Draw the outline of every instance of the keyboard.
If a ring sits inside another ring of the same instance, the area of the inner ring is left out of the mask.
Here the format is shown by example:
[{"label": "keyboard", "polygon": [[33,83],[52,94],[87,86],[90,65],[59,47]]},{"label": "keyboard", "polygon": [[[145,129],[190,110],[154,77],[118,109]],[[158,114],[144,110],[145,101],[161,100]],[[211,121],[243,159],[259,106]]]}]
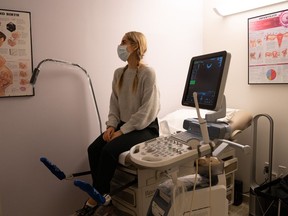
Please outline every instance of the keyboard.
[{"label": "keyboard", "polygon": [[155,138],[136,145],[131,148],[130,151],[131,160],[135,163],[142,166],[159,169],[177,165],[188,161],[192,161],[199,157],[199,153],[202,156],[209,154],[211,151],[209,144],[202,145],[198,147],[196,147],[200,144],[201,138],[194,135],[188,132],[182,132],[167,136]]}]

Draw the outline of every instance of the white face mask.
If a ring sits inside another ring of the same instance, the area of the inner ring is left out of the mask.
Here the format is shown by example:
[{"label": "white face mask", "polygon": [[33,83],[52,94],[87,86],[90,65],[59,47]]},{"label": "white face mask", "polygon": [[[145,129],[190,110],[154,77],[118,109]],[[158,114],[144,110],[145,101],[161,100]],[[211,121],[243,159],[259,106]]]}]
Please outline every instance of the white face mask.
[{"label": "white face mask", "polygon": [[127,61],[130,54],[127,50],[127,46],[125,45],[118,45],[117,52],[120,59],[125,62]]}]

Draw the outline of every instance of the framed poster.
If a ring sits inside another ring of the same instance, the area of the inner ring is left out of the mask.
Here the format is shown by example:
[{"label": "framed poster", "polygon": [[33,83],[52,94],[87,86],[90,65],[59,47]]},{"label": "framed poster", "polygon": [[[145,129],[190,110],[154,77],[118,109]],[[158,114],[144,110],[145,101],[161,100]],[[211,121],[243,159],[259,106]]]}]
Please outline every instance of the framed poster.
[{"label": "framed poster", "polygon": [[248,84],[288,84],[288,51],[287,53],[288,45],[288,9],[251,18],[248,18]]},{"label": "framed poster", "polygon": [[9,10],[4,9],[0,9],[0,97],[27,96],[34,96],[34,90],[33,86],[29,83],[33,68],[32,57],[32,48],[31,25],[31,16],[30,12]]}]

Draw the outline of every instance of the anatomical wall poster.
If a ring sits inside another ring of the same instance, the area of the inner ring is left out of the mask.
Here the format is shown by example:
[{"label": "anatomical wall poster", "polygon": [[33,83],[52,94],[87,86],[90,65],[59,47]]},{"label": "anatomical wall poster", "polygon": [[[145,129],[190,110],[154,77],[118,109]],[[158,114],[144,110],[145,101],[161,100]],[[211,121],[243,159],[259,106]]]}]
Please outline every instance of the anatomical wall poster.
[{"label": "anatomical wall poster", "polygon": [[287,54],[288,46],[288,10],[285,10],[276,12],[251,18],[248,19],[248,55],[249,53],[248,62],[248,84],[279,84],[288,83],[288,52]]},{"label": "anatomical wall poster", "polygon": [[0,9],[0,97],[27,96],[34,95],[34,90],[33,86],[29,83],[32,72],[32,52],[31,31],[31,27],[30,12],[17,11]]}]

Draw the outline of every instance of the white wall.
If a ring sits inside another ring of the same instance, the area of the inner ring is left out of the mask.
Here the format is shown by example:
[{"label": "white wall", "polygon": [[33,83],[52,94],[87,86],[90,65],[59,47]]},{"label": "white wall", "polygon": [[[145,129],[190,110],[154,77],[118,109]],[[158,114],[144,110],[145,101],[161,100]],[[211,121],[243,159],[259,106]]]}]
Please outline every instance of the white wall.
[{"label": "white wall", "polygon": [[[288,161],[287,154],[288,150],[287,141],[288,137],[287,133],[288,129],[288,114],[287,116],[288,102],[287,97],[288,85],[248,85],[248,41],[247,20],[248,18],[287,9],[288,3],[284,3],[251,11],[229,16],[224,18],[216,15],[212,9],[219,3],[222,3],[226,0],[206,0],[204,6],[204,20],[203,43],[205,52],[221,49],[225,49],[232,53],[232,58],[230,66],[229,76],[227,82],[226,91],[227,107],[243,109],[250,111],[255,115],[263,113],[269,114],[274,120],[274,144],[273,169],[276,173],[278,165],[283,165],[288,167]],[[258,128],[257,159],[257,179],[258,183],[262,183],[263,179],[263,172],[264,162],[268,160],[269,124],[265,118],[261,118],[258,123],[259,129]],[[244,181],[244,188],[247,192],[249,188],[250,182],[249,178],[250,173],[248,156],[244,156],[243,153],[237,151],[240,160],[239,169],[237,173],[237,178]],[[240,142],[252,144],[252,127],[239,137]]]},{"label": "white wall", "polygon": [[[1,8],[17,10],[30,11],[32,16],[33,55],[34,67],[44,58],[54,58],[77,63],[84,67],[91,75],[103,123],[106,121],[113,72],[115,68],[124,64],[117,57],[116,48],[125,32],[132,30],[142,31],[148,37],[148,49],[146,60],[157,72],[161,98],[162,109],[159,116],[163,115],[180,107],[182,94],[190,59],[194,55],[202,53],[203,49],[202,18],[203,5],[202,1],[179,0],[120,0],[88,0],[84,1],[68,0],[52,0],[48,1],[30,0],[11,0],[1,2]],[[85,76],[81,71],[70,67],[50,63],[41,66],[41,70],[36,86],[36,93],[35,97],[11,98],[0,98],[0,104],[1,121],[0,128],[0,161],[0,193],[3,216],[37,215],[46,216],[68,215],[83,204],[86,197],[84,193],[73,186],[72,182],[62,182],[55,178],[39,161],[40,156],[45,156],[55,163],[67,173],[82,171],[88,169],[86,149],[89,144],[99,133],[99,127]],[[89,176],[84,179],[90,181]]]}]

